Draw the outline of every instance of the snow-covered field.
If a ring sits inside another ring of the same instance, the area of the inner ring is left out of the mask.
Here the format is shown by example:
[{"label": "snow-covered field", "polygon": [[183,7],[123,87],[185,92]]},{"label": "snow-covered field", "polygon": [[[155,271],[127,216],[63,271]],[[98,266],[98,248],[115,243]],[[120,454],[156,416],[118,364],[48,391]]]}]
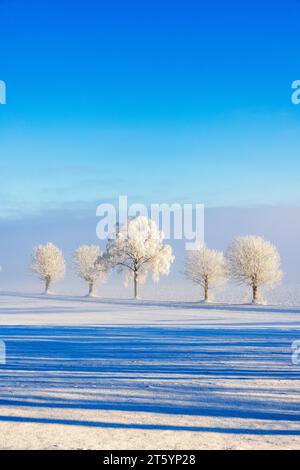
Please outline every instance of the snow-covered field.
[{"label": "snow-covered field", "polygon": [[291,342],[300,339],[300,307],[265,307],[213,305],[207,306],[183,302],[151,301],[135,301],[13,294],[3,293],[0,297],[0,339],[7,343],[7,365],[0,365],[1,379],[0,402],[0,449],[7,449],[223,449],[300,448],[300,366],[293,365],[291,359]]}]

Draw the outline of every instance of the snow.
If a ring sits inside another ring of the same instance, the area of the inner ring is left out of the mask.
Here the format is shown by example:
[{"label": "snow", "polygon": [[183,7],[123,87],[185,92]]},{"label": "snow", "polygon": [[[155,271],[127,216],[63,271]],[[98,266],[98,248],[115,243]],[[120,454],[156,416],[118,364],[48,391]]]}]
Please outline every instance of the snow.
[{"label": "snow", "polygon": [[293,365],[291,359],[291,343],[300,339],[300,308],[217,304],[211,305],[174,301],[100,299],[69,296],[19,294],[6,292],[0,295],[0,339],[7,343],[7,365],[0,365],[1,380],[0,399],[0,449],[7,449],[280,449],[300,449],[300,404],[299,400],[300,366]]}]

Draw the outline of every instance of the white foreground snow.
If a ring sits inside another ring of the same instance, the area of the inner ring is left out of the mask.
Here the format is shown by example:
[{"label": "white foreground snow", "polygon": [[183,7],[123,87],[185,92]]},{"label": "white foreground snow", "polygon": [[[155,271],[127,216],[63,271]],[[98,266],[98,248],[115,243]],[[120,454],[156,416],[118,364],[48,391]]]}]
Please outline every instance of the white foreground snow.
[{"label": "white foreground snow", "polygon": [[261,307],[255,306],[198,305],[194,303],[113,300],[13,294],[0,294],[0,339],[7,343],[7,365],[0,365],[1,380],[0,399],[0,449],[233,449],[300,448],[300,367],[291,363],[291,342],[300,339],[300,308]]}]

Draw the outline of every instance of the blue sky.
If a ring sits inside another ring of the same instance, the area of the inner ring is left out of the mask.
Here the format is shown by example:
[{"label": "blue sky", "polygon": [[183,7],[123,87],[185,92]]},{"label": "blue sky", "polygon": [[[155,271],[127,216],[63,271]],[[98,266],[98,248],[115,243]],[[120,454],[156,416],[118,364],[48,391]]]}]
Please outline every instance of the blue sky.
[{"label": "blue sky", "polygon": [[74,1],[0,0],[0,78],[7,83],[7,105],[0,107],[0,216],[14,218],[60,209],[93,209],[102,201],[115,200],[119,194],[127,194],[132,202],[203,202],[209,206],[299,205],[300,195],[299,173],[300,167],[299,148],[300,106],[291,105],[291,82],[300,78],[299,29],[300,2],[295,0],[238,2],[164,1]]}]

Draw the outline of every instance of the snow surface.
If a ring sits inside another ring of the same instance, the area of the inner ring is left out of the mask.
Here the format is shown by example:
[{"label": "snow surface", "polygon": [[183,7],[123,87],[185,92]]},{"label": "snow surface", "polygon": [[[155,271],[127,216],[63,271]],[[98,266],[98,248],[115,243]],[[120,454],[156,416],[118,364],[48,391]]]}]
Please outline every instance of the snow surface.
[{"label": "snow surface", "polygon": [[0,298],[0,339],[7,343],[7,364],[0,366],[1,379],[0,400],[0,449],[268,449],[300,449],[300,366],[293,365],[291,359],[291,342],[300,339],[300,307],[265,307],[241,305],[200,305],[196,303],[157,301],[136,301],[1,293]]}]

